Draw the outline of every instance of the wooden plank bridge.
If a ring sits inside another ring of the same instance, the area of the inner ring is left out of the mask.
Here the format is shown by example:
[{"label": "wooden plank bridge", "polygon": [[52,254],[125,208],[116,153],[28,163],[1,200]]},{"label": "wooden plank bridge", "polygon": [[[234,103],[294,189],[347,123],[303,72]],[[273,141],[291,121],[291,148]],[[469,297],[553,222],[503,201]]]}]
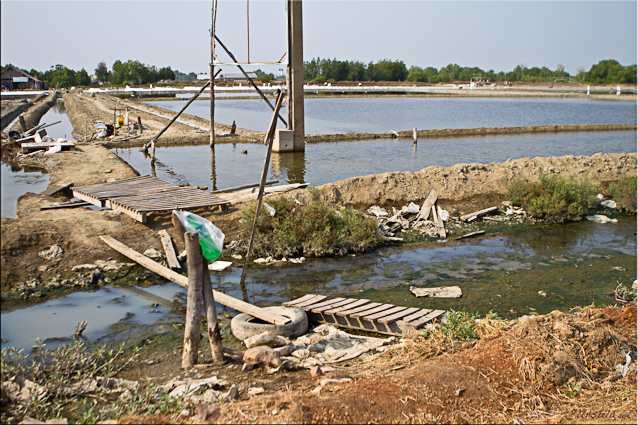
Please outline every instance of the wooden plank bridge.
[{"label": "wooden plank bridge", "polygon": [[120,211],[140,222],[145,223],[147,219],[147,214],[154,212],[169,211],[175,209],[185,210],[206,207],[219,207],[220,211],[230,202],[194,186],[182,187],[161,180],[151,176],[141,176],[128,179],[107,183],[72,188],[75,197],[99,207],[105,207]]},{"label": "wooden plank bridge", "polygon": [[393,335],[402,335],[413,329],[419,329],[445,314],[445,310],[436,310],[404,307],[380,303],[372,303],[366,299],[336,298],[327,300],[325,295],[309,294],[297,299],[283,303],[284,306],[302,309],[307,313],[310,321],[334,324],[344,327]]}]

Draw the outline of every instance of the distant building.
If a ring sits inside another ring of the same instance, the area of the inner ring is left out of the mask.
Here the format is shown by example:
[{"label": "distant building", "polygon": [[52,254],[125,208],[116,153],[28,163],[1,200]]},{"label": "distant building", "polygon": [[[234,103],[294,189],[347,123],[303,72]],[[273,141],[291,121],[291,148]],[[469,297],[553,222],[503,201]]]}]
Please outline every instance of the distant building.
[{"label": "distant building", "polygon": [[1,72],[1,84],[3,90],[44,90],[48,89],[48,84],[15,67],[11,64],[8,68]]},{"label": "distant building", "polygon": [[[238,74],[220,73],[218,79],[222,81],[231,82],[241,82],[248,81],[246,77],[242,74]],[[247,75],[253,80],[255,80],[259,77],[254,73],[247,73]]]},{"label": "distant building", "polygon": [[210,79],[210,75],[207,73],[203,73],[201,74],[197,74],[196,80],[197,79],[199,81],[206,81]]}]

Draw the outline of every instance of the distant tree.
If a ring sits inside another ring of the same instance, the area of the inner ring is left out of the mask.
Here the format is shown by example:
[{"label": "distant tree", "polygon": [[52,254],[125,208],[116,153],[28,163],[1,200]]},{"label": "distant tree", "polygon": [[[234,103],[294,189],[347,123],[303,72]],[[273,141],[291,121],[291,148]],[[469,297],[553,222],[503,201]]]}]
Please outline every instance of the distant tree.
[{"label": "distant tree", "polygon": [[42,81],[44,78],[44,73],[41,72],[34,69],[31,69],[31,70],[27,72],[32,76]]},{"label": "distant tree", "polygon": [[75,85],[80,86],[88,86],[91,82],[90,76],[88,74],[83,67],[81,70],[76,73],[75,78]]},{"label": "distant tree", "polygon": [[618,61],[610,59],[601,61],[597,64],[592,66],[586,77],[587,81],[593,84],[601,84],[636,83],[636,65],[632,65],[624,68]]},{"label": "distant tree", "polygon": [[54,87],[58,87],[69,88],[75,84],[75,71],[64,66],[60,64],[56,64],[58,65],[53,66],[47,71],[43,75],[44,81],[48,82],[50,86]]},{"label": "distant tree", "polygon": [[162,80],[175,80],[176,78],[175,73],[172,71],[170,66],[164,68],[160,68],[159,73],[159,79]]},{"label": "distant tree", "polygon": [[99,82],[105,83],[107,82],[108,74],[108,69],[105,62],[101,61],[103,62],[98,63],[97,67],[95,70],[95,74]]}]

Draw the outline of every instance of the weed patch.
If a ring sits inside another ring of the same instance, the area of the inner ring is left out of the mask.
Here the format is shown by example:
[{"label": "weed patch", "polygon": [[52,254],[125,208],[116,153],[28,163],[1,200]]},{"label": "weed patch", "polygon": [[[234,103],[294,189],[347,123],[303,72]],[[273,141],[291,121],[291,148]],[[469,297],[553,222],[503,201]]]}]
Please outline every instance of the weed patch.
[{"label": "weed patch", "polygon": [[[350,253],[358,253],[370,251],[380,245],[382,241],[377,231],[377,223],[353,208],[347,207],[336,210],[324,203],[318,201],[318,193],[313,192],[314,201],[307,205],[301,205],[290,198],[269,199],[268,204],[274,208],[276,214],[272,215],[262,208],[259,218],[253,248],[254,254],[258,256],[270,256],[274,258],[306,256],[312,257],[333,256],[341,256]],[[251,231],[257,204],[256,201],[252,206],[244,210],[242,224],[246,241]],[[245,253],[247,244],[242,244]]]},{"label": "weed patch", "polygon": [[579,221],[596,202],[597,187],[586,177],[578,183],[576,180],[557,175],[542,174],[538,182],[532,183],[518,180],[513,182],[508,189],[511,202],[515,205],[523,208],[531,217],[545,220],[550,222],[561,223],[571,221]]},{"label": "weed patch", "polygon": [[637,210],[637,181],[636,177],[624,175],[616,182],[610,184],[607,190],[608,193],[620,209],[635,214]]}]

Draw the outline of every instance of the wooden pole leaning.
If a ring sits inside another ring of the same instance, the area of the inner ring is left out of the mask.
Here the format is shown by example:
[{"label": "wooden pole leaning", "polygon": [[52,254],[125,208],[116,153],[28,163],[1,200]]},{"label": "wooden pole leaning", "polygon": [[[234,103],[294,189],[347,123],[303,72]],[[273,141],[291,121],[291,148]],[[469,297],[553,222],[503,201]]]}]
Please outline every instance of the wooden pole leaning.
[{"label": "wooden pole leaning", "polygon": [[278,89],[277,94],[277,99],[269,129],[266,136],[265,142],[268,146],[268,148],[264,163],[258,194],[258,201],[250,239],[246,255],[245,263],[242,272],[240,283],[242,285],[244,284],[247,271],[248,270],[251,253],[253,243],[262,203],[263,201],[264,189],[267,176],[272,149],[275,130],[280,109],[283,103],[284,95],[282,91]]},{"label": "wooden pole leaning", "polygon": [[214,62],[215,54],[214,56],[215,30],[215,25],[217,9],[217,0],[212,0],[211,27],[211,38],[210,42],[211,44],[210,48],[211,52],[210,59],[210,106],[210,139],[209,143],[211,147],[214,146],[215,142],[214,115],[215,111],[214,86],[215,73],[214,70]]},{"label": "wooden pole leaning", "polygon": [[[154,138],[143,147],[144,152],[148,152],[148,148],[151,147],[151,156],[153,160],[155,156],[154,154],[156,141],[178,118],[194,100],[196,100],[199,95],[207,88],[211,81],[208,81],[184,106],[171,120]],[[222,71],[219,69],[218,73]]]},{"label": "wooden pole leaning", "polygon": [[199,234],[196,232],[186,232],[184,238],[188,255],[187,259],[188,271],[187,304],[183,347],[181,367],[184,369],[190,369],[197,363],[200,337],[201,303],[202,303],[202,288],[204,279],[202,262],[203,258],[199,241]]}]

